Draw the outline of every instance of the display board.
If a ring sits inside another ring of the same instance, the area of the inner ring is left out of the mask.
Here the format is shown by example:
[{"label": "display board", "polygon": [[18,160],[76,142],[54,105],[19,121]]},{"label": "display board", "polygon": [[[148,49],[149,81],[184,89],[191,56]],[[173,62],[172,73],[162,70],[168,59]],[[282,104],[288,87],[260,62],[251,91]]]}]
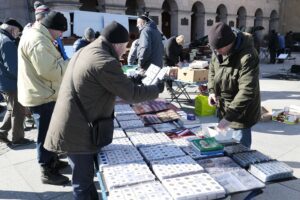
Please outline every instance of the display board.
[{"label": "display board", "polygon": [[73,31],[73,33],[80,37],[83,36],[84,32],[84,31],[88,26],[96,31],[100,31],[103,29],[104,25],[103,15],[104,13],[93,12],[83,11],[74,11]]},{"label": "display board", "polygon": [[60,12],[64,15],[67,20],[68,27],[67,25],[68,30],[64,32],[63,33],[63,37],[70,37],[71,35],[71,25],[70,12],[66,11],[58,11]]}]

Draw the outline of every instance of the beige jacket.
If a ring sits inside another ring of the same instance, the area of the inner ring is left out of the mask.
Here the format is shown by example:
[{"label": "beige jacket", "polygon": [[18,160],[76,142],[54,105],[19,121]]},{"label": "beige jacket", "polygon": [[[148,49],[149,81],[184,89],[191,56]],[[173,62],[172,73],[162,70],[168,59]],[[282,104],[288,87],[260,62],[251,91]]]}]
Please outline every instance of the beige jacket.
[{"label": "beige jacket", "polygon": [[18,101],[24,106],[36,106],[50,102],[56,101],[62,78],[67,66],[68,61],[64,61],[60,53],[53,44],[53,40],[47,28],[36,22],[31,28],[25,32],[20,41],[18,51]]}]

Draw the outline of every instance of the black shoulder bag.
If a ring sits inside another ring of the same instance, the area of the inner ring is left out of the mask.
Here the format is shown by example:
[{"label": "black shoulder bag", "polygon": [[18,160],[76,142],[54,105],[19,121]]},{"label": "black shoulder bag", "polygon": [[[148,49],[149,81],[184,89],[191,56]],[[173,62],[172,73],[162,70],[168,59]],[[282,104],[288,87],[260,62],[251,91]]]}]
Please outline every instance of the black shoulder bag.
[{"label": "black shoulder bag", "polygon": [[113,111],[111,117],[105,118],[100,118],[94,121],[93,122],[89,120],[86,112],[79,98],[75,89],[73,78],[73,74],[72,76],[72,94],[74,98],[76,103],[85,119],[86,120],[90,130],[92,144],[100,148],[107,145],[111,143],[113,138],[114,124],[114,113]]}]

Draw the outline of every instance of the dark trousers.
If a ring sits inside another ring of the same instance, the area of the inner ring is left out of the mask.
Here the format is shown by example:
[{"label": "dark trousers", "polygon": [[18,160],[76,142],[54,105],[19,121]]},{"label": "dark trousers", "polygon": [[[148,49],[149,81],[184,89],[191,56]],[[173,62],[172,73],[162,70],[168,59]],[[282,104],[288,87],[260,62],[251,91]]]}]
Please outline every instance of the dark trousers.
[{"label": "dark trousers", "polygon": [[50,165],[51,163],[57,156],[56,154],[47,150],[43,147],[48,129],[53,111],[55,104],[55,102],[50,102],[48,103],[33,107],[29,107],[31,112],[38,130],[37,145],[37,151],[38,163],[43,166],[46,165]]},{"label": "dark trousers", "polygon": [[93,180],[95,175],[94,164],[94,154],[68,154],[69,163],[70,163],[72,170],[72,179],[73,195],[75,200],[97,200],[99,199],[96,187]]},{"label": "dark trousers", "polygon": [[16,142],[24,138],[24,129],[23,125],[25,116],[25,108],[18,102],[17,93],[18,92],[7,92],[2,94],[7,104],[7,110],[4,117],[2,126],[0,128],[0,137],[3,138],[7,138],[8,134],[8,133],[11,129],[12,133],[12,142]]},{"label": "dark trousers", "polygon": [[269,51],[270,55],[270,62],[271,64],[275,64],[276,60],[276,50],[272,49],[269,50],[270,52]]}]

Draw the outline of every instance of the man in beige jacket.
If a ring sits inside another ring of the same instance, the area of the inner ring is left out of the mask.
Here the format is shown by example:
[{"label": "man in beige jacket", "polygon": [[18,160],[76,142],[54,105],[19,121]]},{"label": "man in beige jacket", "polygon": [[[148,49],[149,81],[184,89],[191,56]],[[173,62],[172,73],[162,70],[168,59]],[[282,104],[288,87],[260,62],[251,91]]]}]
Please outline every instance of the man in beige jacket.
[{"label": "man in beige jacket", "polygon": [[63,32],[67,30],[67,20],[61,13],[52,11],[46,17],[41,20],[41,23],[36,23],[29,29],[25,32],[20,41],[18,52],[18,64],[19,68],[18,75],[18,98],[20,103],[30,109],[33,114],[34,119],[38,129],[37,147],[38,161],[41,167],[41,179],[43,183],[48,184],[60,185],[69,182],[69,179],[59,173],[59,169],[66,166],[68,164],[58,160],[57,154],[54,153],[47,150],[43,147],[46,135],[52,114],[57,97],[62,78],[67,66],[68,62],[64,60],[54,44],[54,40],[62,35]]}]

